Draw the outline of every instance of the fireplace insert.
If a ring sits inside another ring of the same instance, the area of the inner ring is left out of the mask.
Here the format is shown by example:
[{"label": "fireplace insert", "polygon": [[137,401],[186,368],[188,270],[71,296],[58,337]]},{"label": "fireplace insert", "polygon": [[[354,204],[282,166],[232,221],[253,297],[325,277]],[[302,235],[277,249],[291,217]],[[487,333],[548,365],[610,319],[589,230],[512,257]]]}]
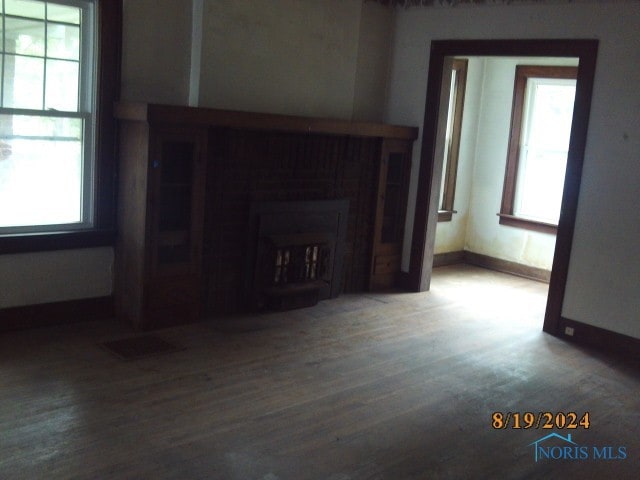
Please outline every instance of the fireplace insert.
[{"label": "fireplace insert", "polygon": [[326,201],[259,202],[252,204],[250,214],[249,253],[246,270],[246,295],[251,305],[258,310],[283,310],[311,306],[321,300],[338,296],[342,283],[342,265],[344,253],[349,200],[330,200]]}]

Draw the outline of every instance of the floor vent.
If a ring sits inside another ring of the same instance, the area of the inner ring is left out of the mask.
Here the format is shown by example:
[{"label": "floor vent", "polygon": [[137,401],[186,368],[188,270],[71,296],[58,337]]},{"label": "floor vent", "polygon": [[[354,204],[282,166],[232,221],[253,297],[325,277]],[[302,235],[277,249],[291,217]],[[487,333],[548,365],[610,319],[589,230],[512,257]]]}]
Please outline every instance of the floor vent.
[{"label": "floor vent", "polygon": [[100,345],[123,360],[133,360],[146,357],[175,352],[184,349],[153,335],[146,335],[135,337],[105,342]]}]

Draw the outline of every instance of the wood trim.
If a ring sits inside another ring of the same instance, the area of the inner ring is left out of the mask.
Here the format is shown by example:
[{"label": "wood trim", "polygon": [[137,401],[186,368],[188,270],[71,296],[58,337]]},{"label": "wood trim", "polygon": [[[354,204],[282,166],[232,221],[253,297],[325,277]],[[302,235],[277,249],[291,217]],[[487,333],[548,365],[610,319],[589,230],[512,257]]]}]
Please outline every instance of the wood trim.
[{"label": "wood trim", "polygon": [[96,228],[103,229],[115,229],[116,221],[116,183],[117,161],[117,123],[114,117],[114,101],[120,97],[122,41],[123,0],[97,1],[99,25],[98,41],[99,61],[97,77],[98,85],[96,143],[96,174],[95,221]]},{"label": "wood trim", "polygon": [[433,268],[464,263],[477,266],[491,270],[498,271],[546,283],[549,283],[550,271],[543,269],[529,266],[515,262],[504,260],[489,256],[468,251],[461,251],[447,252],[433,255]]},{"label": "wood trim", "polygon": [[9,235],[0,238],[0,254],[7,254],[24,253],[38,251],[73,249],[87,248],[113,245],[115,241],[115,230],[109,230],[105,231],[99,230],[90,230],[86,231],[73,231],[49,233],[45,235],[41,234],[31,234]]},{"label": "wood trim", "polygon": [[583,165],[588,132],[592,93],[594,81],[598,48],[598,40],[586,40],[575,46],[579,64],[570,141],[561,210],[558,226],[549,292],[543,327],[543,331],[550,333],[557,333],[560,329],[560,322],[566,287],[579,198]]},{"label": "wood trim", "polygon": [[464,251],[464,262],[473,265],[534,280],[549,283],[551,271],[522,264],[468,251]]},{"label": "wood trim", "polygon": [[524,218],[506,214],[499,213],[499,223],[502,225],[520,228],[543,233],[547,233],[555,235],[557,232],[557,225],[539,221]]},{"label": "wood trim", "polygon": [[252,130],[263,130],[296,133],[309,133],[374,137],[414,140],[418,137],[418,128],[404,126],[304,117],[251,112],[246,112],[195,107],[120,102],[115,105],[115,118],[122,120],[145,121],[151,123],[164,123],[213,126]]},{"label": "wood trim", "polygon": [[453,49],[447,48],[447,44],[440,42],[432,42],[431,47],[427,84],[427,90],[423,128],[420,164],[419,169],[411,247],[409,263],[409,289],[416,292],[428,290],[430,279],[429,269],[423,266],[430,261],[424,257],[427,252],[427,226],[429,217],[431,192],[434,166],[436,161],[435,154],[441,88],[445,57]]},{"label": "wood trim", "polygon": [[457,264],[465,262],[465,251],[461,250],[459,251],[447,252],[443,253],[435,254],[433,260],[433,268]]},{"label": "wood trim", "polygon": [[439,210],[438,213],[438,217],[437,221],[440,222],[446,222],[451,221],[453,217],[453,213],[458,213],[453,211]]},{"label": "wood trim", "polygon": [[95,320],[102,320],[114,317],[113,296],[108,296],[82,299],[14,307],[4,309],[0,309],[0,331],[18,330]]},{"label": "wood trim", "polygon": [[509,39],[505,40],[455,40],[435,41],[431,43],[425,110],[422,134],[421,157],[409,267],[409,290],[416,291],[427,290],[430,277],[431,258],[424,258],[428,247],[435,237],[435,232],[427,232],[427,221],[430,213],[437,209],[437,205],[430,205],[431,191],[435,158],[435,145],[441,84],[444,58],[450,56],[536,56],[577,57],[579,62],[573,120],[564,189],[547,305],[543,330],[549,333],[558,332],[566,285],[574,231],[583,162],[587,135],[596,61],[599,41],[594,39],[581,39],[523,40]]},{"label": "wood trim", "polygon": [[[594,347],[601,351],[618,356],[635,360],[640,359],[640,339],[636,338],[566,318],[562,316],[559,322],[559,329],[556,336],[563,339],[579,345],[590,347]],[[568,335],[564,332],[566,327],[573,328],[573,336]]]}]

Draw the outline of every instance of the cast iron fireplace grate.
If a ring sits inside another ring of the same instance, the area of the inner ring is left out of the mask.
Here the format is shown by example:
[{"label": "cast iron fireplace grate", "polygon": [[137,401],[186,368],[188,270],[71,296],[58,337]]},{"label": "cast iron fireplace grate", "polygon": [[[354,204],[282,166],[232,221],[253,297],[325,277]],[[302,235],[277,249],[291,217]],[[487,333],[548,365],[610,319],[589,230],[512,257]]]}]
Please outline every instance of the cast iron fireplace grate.
[{"label": "cast iron fireplace grate", "polygon": [[170,353],[182,350],[184,348],[166,341],[161,338],[154,335],[139,336],[100,343],[104,348],[123,360],[135,360],[141,358]]},{"label": "cast iron fireplace grate", "polygon": [[278,311],[313,306],[320,300],[337,297],[341,290],[349,200],[335,200],[255,202],[251,207],[249,222],[248,254],[245,268],[246,282],[246,298],[255,309]]}]

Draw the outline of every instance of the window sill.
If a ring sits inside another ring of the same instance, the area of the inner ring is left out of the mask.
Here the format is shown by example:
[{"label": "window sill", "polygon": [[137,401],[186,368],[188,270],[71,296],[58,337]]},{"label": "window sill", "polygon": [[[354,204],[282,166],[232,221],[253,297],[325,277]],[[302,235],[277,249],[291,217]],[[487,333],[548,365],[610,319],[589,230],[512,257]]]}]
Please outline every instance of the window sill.
[{"label": "window sill", "polygon": [[439,210],[438,213],[438,222],[447,222],[452,220],[453,213],[457,213],[457,211],[453,210]]},{"label": "window sill", "polygon": [[42,233],[14,234],[0,235],[0,254],[8,254],[58,250],[87,248],[105,246],[112,246],[115,242],[115,232],[112,230],[83,230],[79,231],[51,232]]},{"label": "window sill", "polygon": [[557,225],[510,215],[508,214],[500,213],[496,214],[500,217],[499,222],[502,225],[514,227],[544,233],[557,234]]}]

